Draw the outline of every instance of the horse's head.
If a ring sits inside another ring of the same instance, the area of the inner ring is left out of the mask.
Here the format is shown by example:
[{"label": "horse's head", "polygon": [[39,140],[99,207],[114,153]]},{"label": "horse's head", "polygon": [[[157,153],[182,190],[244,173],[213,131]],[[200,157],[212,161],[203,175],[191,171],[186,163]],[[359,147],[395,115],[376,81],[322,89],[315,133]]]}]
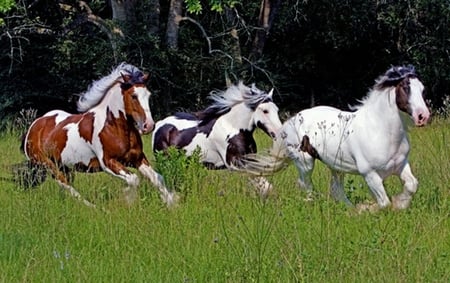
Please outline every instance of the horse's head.
[{"label": "horse's head", "polygon": [[136,124],[138,129],[141,134],[147,134],[153,130],[155,125],[149,106],[150,91],[146,88],[145,84],[149,76],[140,72],[138,73],[122,75],[123,82],[120,83],[124,102],[125,112],[128,117],[131,117]]},{"label": "horse's head", "polygon": [[[254,113],[252,119],[252,123],[261,129],[272,138],[275,138],[282,126],[278,113],[278,108],[276,104],[272,101],[273,89],[267,94],[266,92],[266,98],[259,103],[255,108]],[[254,86],[252,86],[252,91],[254,90]]]},{"label": "horse's head", "polygon": [[424,100],[424,86],[418,78],[413,66],[407,66],[393,67],[386,72],[386,73],[378,82],[378,88],[389,86],[395,87],[396,102],[398,109],[410,115],[412,118],[416,126],[425,126],[430,116],[430,112]]}]

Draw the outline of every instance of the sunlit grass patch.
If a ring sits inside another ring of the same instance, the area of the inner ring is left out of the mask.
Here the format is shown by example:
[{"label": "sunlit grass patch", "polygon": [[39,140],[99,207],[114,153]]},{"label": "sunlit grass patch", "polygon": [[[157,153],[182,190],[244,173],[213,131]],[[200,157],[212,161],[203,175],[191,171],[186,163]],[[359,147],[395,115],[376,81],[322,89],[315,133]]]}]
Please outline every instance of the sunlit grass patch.
[{"label": "sunlit grass patch", "polygon": [[[176,209],[167,209],[160,199],[158,191],[140,175],[139,198],[131,207],[122,199],[125,182],[106,173],[84,174],[76,172],[74,185],[83,196],[96,204],[98,209],[88,208],[61,189],[51,177],[33,190],[21,190],[17,183],[1,180],[0,192],[0,282],[11,282],[255,282],[447,282],[450,278],[449,260],[450,256],[450,198],[449,179],[450,165],[449,124],[443,122],[418,129],[411,129],[411,166],[419,181],[419,189],[408,209],[401,212],[386,210],[375,213],[356,213],[350,208],[331,199],[328,188],[330,180],[329,170],[318,162],[312,177],[317,189],[313,201],[305,201],[305,196],[296,184],[298,176],[293,165],[268,178],[275,188],[267,199],[260,198],[246,177],[234,172],[219,170],[205,170],[181,155],[167,161],[172,168],[165,173],[166,182],[185,196]],[[26,160],[20,151],[18,133],[2,135],[0,143],[0,168]],[[348,176],[345,180],[345,190],[352,202],[372,200],[367,186],[361,176]],[[396,178],[389,178],[385,183],[390,195],[401,190],[401,184]],[[257,132],[258,149],[263,149],[271,144],[264,134]],[[156,158],[150,151],[148,140],[144,138],[144,145],[153,166],[156,167]],[[0,176],[9,176],[9,171],[3,169]]]}]

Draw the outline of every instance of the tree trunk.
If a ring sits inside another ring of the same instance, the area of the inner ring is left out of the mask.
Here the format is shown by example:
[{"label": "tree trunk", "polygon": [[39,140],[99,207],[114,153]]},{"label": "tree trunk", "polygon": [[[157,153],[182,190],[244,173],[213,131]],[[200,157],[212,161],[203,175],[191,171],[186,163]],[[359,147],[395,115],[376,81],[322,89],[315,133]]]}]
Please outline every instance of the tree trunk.
[{"label": "tree trunk", "polygon": [[238,67],[242,64],[242,57],[239,38],[238,29],[237,31],[235,23],[236,19],[236,14],[234,10],[235,9],[226,8],[225,12],[226,14],[227,21],[227,25],[230,29],[230,35],[228,45],[231,47],[229,47],[231,55],[235,62],[237,63]]},{"label": "tree trunk", "polygon": [[119,42],[123,39],[124,35],[122,31],[119,27],[115,26],[111,27],[100,17],[94,14],[88,4],[84,1],[79,1],[79,5],[82,11],[84,11],[86,14],[85,20],[93,24],[99,28],[103,32],[107,35],[110,42],[113,53],[115,63],[119,62],[119,55],[120,51]]},{"label": "tree trunk", "polygon": [[178,47],[178,43],[179,25],[182,15],[182,8],[183,0],[171,0],[170,3],[169,13],[168,18],[166,34],[166,42],[168,49],[171,49],[176,50]]},{"label": "tree trunk", "polygon": [[252,51],[251,58],[258,59],[262,56],[265,43],[269,34],[271,28],[277,11],[282,0],[262,0],[261,3],[259,18],[258,23],[259,29],[256,34],[253,44],[253,47]]},{"label": "tree trunk", "polygon": [[160,14],[160,4],[159,0],[148,0],[148,4],[146,5],[147,9],[147,13],[146,20],[148,28],[147,29],[149,35],[156,35],[159,33],[160,29],[160,20],[159,22]]},{"label": "tree trunk", "polygon": [[127,23],[132,24],[136,23],[135,10],[135,0],[111,0],[112,13],[113,15],[113,20],[116,20],[122,23]]}]

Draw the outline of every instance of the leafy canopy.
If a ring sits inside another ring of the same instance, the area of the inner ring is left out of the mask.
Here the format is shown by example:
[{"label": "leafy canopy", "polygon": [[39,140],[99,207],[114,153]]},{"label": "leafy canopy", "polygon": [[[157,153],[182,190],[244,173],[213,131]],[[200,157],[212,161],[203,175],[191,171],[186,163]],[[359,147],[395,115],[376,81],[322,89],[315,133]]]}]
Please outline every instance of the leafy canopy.
[{"label": "leafy canopy", "polygon": [[[237,5],[241,1],[233,0],[208,0],[208,4],[210,8],[211,11],[214,11],[219,13],[223,12],[224,8],[224,7],[228,7],[232,8]],[[200,0],[185,0],[186,7],[188,12],[192,14],[201,14],[203,9],[203,6]]]}]

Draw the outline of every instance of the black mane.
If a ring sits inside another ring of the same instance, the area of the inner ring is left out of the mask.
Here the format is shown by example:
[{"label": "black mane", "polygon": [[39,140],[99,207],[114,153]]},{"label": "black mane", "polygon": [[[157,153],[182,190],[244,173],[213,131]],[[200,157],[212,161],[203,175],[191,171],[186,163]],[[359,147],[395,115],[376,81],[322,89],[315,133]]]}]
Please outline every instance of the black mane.
[{"label": "black mane", "polygon": [[417,76],[414,66],[410,65],[406,65],[408,66],[398,66],[392,67],[388,70],[387,70],[385,74],[379,77],[376,81],[374,88],[378,90],[381,90],[388,87],[392,87],[397,85],[402,81],[407,78],[416,78]]}]

